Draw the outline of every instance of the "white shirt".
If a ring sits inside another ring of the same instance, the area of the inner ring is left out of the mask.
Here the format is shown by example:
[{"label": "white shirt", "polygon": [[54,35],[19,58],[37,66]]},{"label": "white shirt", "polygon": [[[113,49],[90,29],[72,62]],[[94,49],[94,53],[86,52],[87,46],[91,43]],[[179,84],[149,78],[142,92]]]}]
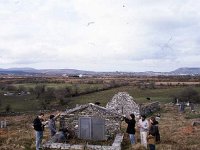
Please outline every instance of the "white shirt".
[{"label": "white shirt", "polygon": [[138,125],[140,129],[140,132],[147,132],[149,128],[149,124],[147,120],[145,119],[143,122],[142,119],[140,119]]}]

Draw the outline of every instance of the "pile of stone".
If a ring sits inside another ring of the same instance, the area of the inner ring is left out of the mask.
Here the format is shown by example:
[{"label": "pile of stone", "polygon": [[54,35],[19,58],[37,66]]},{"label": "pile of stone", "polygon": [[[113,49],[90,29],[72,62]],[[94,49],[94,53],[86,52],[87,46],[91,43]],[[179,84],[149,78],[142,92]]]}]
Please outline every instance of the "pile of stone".
[{"label": "pile of stone", "polygon": [[140,107],[140,113],[145,115],[149,115],[152,114],[152,113],[157,111],[160,110],[160,103],[156,101],[157,102],[146,103],[148,104],[142,105]]},{"label": "pile of stone", "polygon": [[117,134],[115,137],[114,141],[111,146],[95,145],[84,144],[74,145],[63,143],[54,143],[50,142],[50,141],[44,144],[43,147],[44,150],[55,149],[72,150],[72,149],[75,150],[81,150],[85,149],[90,150],[121,150],[121,144],[123,140],[123,136],[125,135],[122,134]]},{"label": "pile of stone", "polygon": [[114,95],[112,99],[107,103],[106,108],[112,111],[122,115],[131,115],[129,114],[134,113],[137,117],[140,113],[139,105],[135,103],[133,97],[131,96],[126,92],[119,92],[119,93]]}]

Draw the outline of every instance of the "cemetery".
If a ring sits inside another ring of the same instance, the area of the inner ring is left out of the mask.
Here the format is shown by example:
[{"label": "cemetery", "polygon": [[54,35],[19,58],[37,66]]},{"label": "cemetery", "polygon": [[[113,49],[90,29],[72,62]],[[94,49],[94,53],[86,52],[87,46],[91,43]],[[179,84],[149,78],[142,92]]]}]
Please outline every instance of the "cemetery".
[{"label": "cemetery", "polygon": [[[66,140],[60,141],[59,139],[61,132],[56,133],[56,135],[47,141],[43,146],[44,148],[49,149],[88,149],[95,150],[99,149],[112,150],[121,150],[121,143],[123,139],[123,133],[121,130],[121,124],[123,120],[123,115],[127,116],[133,112],[138,120],[140,114],[145,114],[147,115],[160,109],[159,102],[154,102],[143,105],[136,104],[133,98],[128,93],[124,92],[120,92],[114,95],[112,99],[107,103],[106,107],[103,107],[98,104],[89,103],[87,104],[76,106],[75,108],[69,109],[62,113],[57,121],[59,127],[59,131],[67,131],[69,135]],[[71,144],[70,139],[75,139],[81,143]]]}]

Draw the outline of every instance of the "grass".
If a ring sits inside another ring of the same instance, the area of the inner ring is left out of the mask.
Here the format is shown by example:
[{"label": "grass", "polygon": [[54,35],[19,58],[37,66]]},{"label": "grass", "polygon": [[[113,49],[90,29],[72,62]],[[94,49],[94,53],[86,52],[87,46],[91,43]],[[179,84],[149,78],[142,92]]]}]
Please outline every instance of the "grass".
[{"label": "grass", "polygon": [[[71,98],[71,100],[69,104],[69,106],[74,106],[77,104],[82,104],[90,102],[94,103],[95,101],[101,102],[102,107],[103,106],[105,106],[109,100],[111,100],[113,96],[119,92],[128,92],[134,99],[137,103],[143,103],[147,102],[146,98],[149,97],[154,101],[159,101],[162,103],[168,103],[172,101],[172,95],[174,95],[177,93],[182,91],[184,87],[176,87],[164,89],[140,89],[136,87],[132,86],[125,86],[121,87],[115,88],[109,90],[98,92]],[[200,94],[200,88],[195,87],[195,88]]]},{"label": "grass", "polygon": [[[199,140],[200,134],[200,126],[192,127],[191,122],[195,119],[186,119],[187,114],[190,114],[189,109],[186,109],[186,112],[181,114],[178,111],[178,107],[167,104],[162,104],[160,114],[161,114],[161,118],[159,122],[159,127],[161,138],[161,143],[156,145],[156,150],[197,150],[200,146]],[[0,129],[0,149],[3,150],[8,150],[6,149],[12,150],[16,149],[19,150],[35,150],[35,136],[33,128],[31,126],[32,122],[36,115],[26,114],[18,116],[13,116],[1,117],[0,115],[0,120],[8,120],[8,128]],[[122,125],[122,130],[125,134],[122,145],[122,150],[131,150],[130,146],[131,147],[128,135],[125,132],[127,124],[123,122]],[[134,147],[135,150],[139,150],[144,149],[140,144],[139,132],[137,128],[136,137],[137,143]],[[45,129],[43,143],[49,139],[49,133],[48,129]],[[49,115],[50,114],[55,114],[55,112],[50,112],[49,114],[45,114],[47,120]],[[199,111],[195,113],[200,114]]]},{"label": "grass", "polygon": [[98,88],[102,88],[103,86],[103,84],[80,84],[72,83],[74,84],[66,83],[43,83],[39,84],[33,83],[24,83],[22,84],[13,84],[15,87],[20,88],[18,87],[22,86],[28,89],[29,88],[34,88],[38,85],[45,85],[46,88],[55,88],[55,89],[68,87],[72,87],[74,85],[79,86],[77,87],[81,90],[83,90],[87,88],[96,88],[94,87]]},{"label": "grass", "polygon": [[[164,104],[166,105],[162,105],[161,112],[160,110],[161,118],[159,122],[159,129],[161,137],[161,142],[158,144],[156,144],[156,149],[159,150],[197,150],[200,146],[199,140],[200,134],[200,128],[199,126],[195,127],[192,127],[191,124],[193,120],[194,119],[187,119],[185,118],[189,112],[191,110],[187,109],[185,113],[179,114],[177,106],[170,105],[168,104]],[[126,150],[130,150],[131,145],[130,144],[128,136],[127,137],[127,133],[122,144],[123,148],[121,149]],[[134,147],[135,150],[139,150],[143,149],[140,144],[139,133],[137,129],[136,135],[137,143]],[[200,111],[196,113],[200,114]],[[124,128],[126,127],[125,125]]]},{"label": "grass", "polygon": [[185,117],[187,119],[193,119],[200,118],[200,114],[192,113],[187,113]]},{"label": "grass", "polygon": [[[145,89],[141,89],[135,86],[124,86],[116,88],[115,88],[103,91],[96,92],[75,97],[69,97],[69,102],[63,107],[73,107],[77,104],[81,104],[90,103],[100,102],[102,106],[106,106],[107,102],[111,100],[113,96],[119,92],[128,92],[133,98],[135,102],[140,103],[146,103],[147,101],[146,97],[150,97],[152,101],[159,101],[162,103],[168,103],[172,101],[173,99],[173,95],[174,95],[182,91],[185,87],[169,87],[165,88]],[[1,95],[0,98],[1,100],[0,111],[5,111],[5,106],[10,105],[12,111],[25,111],[32,110],[30,111],[40,110],[41,108],[41,101],[36,99],[34,95],[12,96],[5,96]],[[97,88],[102,86],[102,84],[96,84],[92,85],[88,84],[77,84],[79,90],[87,88],[94,86],[98,87]],[[57,88],[67,86],[73,86],[70,84],[48,84],[47,88],[48,87],[55,87]],[[200,94],[200,87],[194,87],[196,91],[197,90]],[[54,100],[52,103],[53,105],[60,102]],[[27,84],[27,86],[32,86],[37,84]]]},{"label": "grass", "polygon": [[10,105],[11,109],[11,111],[17,111],[15,112],[21,111],[38,110],[40,106],[39,103],[41,103],[37,100],[36,100],[34,95],[25,95],[23,96],[3,96],[1,97],[2,101],[1,99],[1,104],[0,111],[5,111],[5,107],[8,105]]},{"label": "grass", "polygon": [[[134,86],[122,86],[124,87],[120,87],[107,90],[103,91],[96,92],[88,94],[82,95],[76,97],[72,97],[68,98],[70,102],[64,107],[73,107],[77,104],[81,104],[90,103],[100,102],[102,106],[106,106],[107,102],[111,100],[113,96],[119,92],[127,92],[133,97],[135,102],[139,103],[143,103],[147,102],[146,98],[149,97],[154,101],[159,101],[162,103],[168,103],[172,101],[172,95],[174,95],[182,91],[184,87],[173,87],[158,89],[141,89]],[[34,95],[14,96],[3,96],[3,95],[0,97],[1,101],[0,111],[5,111],[5,107],[9,104],[11,107],[13,112],[14,111],[25,111],[29,110],[33,111],[41,109],[41,102],[40,100],[36,100]],[[96,84],[92,85],[88,84],[77,85],[83,89],[86,88],[93,86],[97,86],[98,87],[102,86],[102,84]],[[53,86],[58,88],[61,86],[73,86],[69,84],[48,84],[48,88],[49,87]],[[200,87],[194,87],[195,88],[200,94]],[[53,104],[58,103],[57,101],[52,101]]]}]

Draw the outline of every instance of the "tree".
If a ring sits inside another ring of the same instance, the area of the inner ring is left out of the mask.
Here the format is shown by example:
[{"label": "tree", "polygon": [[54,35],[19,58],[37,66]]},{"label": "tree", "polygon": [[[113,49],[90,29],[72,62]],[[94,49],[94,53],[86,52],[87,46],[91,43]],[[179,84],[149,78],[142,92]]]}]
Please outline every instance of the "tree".
[{"label": "tree", "polygon": [[185,102],[189,101],[195,103],[199,103],[200,102],[199,98],[200,100],[200,95],[199,94],[195,89],[191,87],[186,87],[188,88],[184,88],[182,92],[180,92],[180,93],[177,97],[180,101]]},{"label": "tree", "polygon": [[0,98],[0,108],[2,104],[2,100]]},{"label": "tree", "polygon": [[55,97],[55,93],[54,95],[55,92],[55,88],[51,87],[48,87],[44,94],[44,99],[47,99],[45,100],[50,101],[54,99]]},{"label": "tree", "polygon": [[59,100],[65,98],[67,94],[67,90],[64,88],[58,88],[60,89],[56,89],[54,92],[56,99]]},{"label": "tree", "polygon": [[18,92],[27,91],[26,87],[22,85],[21,84],[18,88]]},{"label": "tree", "polygon": [[11,111],[11,107],[8,103],[5,108],[6,113],[7,112],[10,112]]},{"label": "tree", "polygon": [[45,91],[45,85],[38,85],[34,88],[34,92],[36,95],[36,99],[40,98],[40,97]]}]

